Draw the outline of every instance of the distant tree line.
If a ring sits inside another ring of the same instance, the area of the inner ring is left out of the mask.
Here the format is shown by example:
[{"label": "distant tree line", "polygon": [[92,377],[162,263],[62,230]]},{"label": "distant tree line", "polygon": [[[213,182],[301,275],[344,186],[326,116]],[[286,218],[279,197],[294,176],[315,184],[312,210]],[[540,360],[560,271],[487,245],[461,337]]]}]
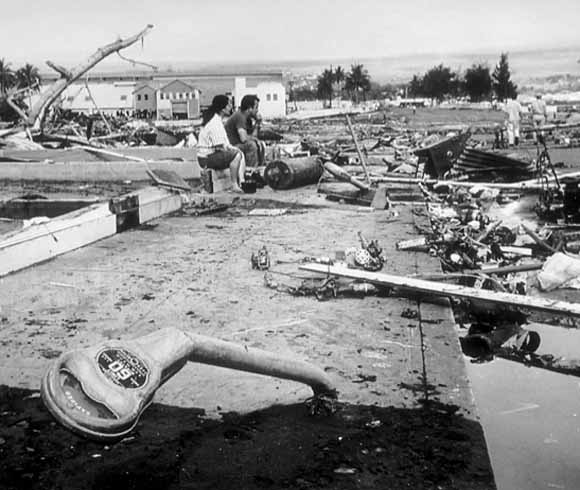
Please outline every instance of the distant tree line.
[{"label": "distant tree line", "polygon": [[[40,83],[40,76],[38,68],[33,65],[28,63],[17,69],[12,69],[11,64],[4,59],[6,58],[0,58],[0,120],[13,120],[18,118],[18,115],[6,101],[6,96],[11,92],[30,87],[33,92],[39,91]],[[21,104],[26,103],[24,98],[19,98],[16,102]]]},{"label": "distant tree line", "polygon": [[466,97],[475,102],[490,100],[494,97],[500,101],[517,97],[517,86],[512,82],[507,53],[502,53],[497,64],[492,72],[487,64],[483,63],[474,64],[463,73],[454,72],[450,67],[440,64],[427,71],[424,75],[414,75],[410,83],[396,85],[390,84],[382,85],[372,82],[369,74],[362,64],[353,64],[348,73],[340,66],[327,68],[318,76],[315,90],[308,87],[294,88],[292,83],[289,84],[289,102],[299,101],[320,100],[327,101],[329,107],[332,107],[332,101],[337,97],[347,97],[356,102],[361,100],[392,98],[406,90],[409,97],[426,97],[440,101],[452,97]]},{"label": "distant tree line", "polygon": [[332,107],[332,101],[334,97],[338,95],[342,96],[346,94],[354,101],[357,102],[362,99],[366,100],[367,95],[371,88],[371,78],[367,71],[362,64],[352,64],[349,72],[345,72],[341,66],[337,66],[334,70],[331,65],[330,68],[324,70],[317,80],[317,87],[316,94],[318,99],[327,100],[329,103],[329,107]]},{"label": "distant tree line", "polygon": [[474,102],[489,100],[494,97],[501,101],[517,97],[517,86],[512,82],[507,53],[502,53],[498,63],[492,72],[487,64],[482,63],[474,64],[462,74],[460,74],[441,64],[430,69],[422,76],[414,75],[408,86],[408,96],[413,97],[427,97],[441,101],[448,97],[460,97],[465,96]]}]

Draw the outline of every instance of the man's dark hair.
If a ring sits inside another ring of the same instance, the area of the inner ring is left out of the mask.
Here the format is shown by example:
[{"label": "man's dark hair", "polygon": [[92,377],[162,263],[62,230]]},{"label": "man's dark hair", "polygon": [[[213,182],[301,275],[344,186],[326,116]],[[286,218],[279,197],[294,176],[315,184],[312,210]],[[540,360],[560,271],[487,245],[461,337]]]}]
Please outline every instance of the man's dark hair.
[{"label": "man's dark hair", "polygon": [[259,102],[260,99],[256,96],[258,95],[250,94],[252,95],[246,95],[242,98],[240,106],[240,110],[243,111],[253,108],[256,102]]}]

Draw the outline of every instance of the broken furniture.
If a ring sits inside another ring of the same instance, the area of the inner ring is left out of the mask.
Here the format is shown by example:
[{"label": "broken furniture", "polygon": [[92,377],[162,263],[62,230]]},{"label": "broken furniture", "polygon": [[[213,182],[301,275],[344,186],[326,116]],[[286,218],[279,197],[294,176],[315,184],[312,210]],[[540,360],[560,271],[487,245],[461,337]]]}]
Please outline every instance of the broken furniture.
[{"label": "broken furniture", "polygon": [[96,346],[71,351],[61,355],[45,374],[42,382],[41,393],[44,403],[57,420],[69,429],[89,438],[106,441],[120,439],[134,429],[142,413],[151,403],[156,390],[178,372],[188,361],[196,362],[296,381],[310,386],[316,396],[336,397],[336,392],[330,380],[322,370],[306,362],[257,349],[191,333],[172,328],[167,328],[134,340],[122,341],[108,341]]}]

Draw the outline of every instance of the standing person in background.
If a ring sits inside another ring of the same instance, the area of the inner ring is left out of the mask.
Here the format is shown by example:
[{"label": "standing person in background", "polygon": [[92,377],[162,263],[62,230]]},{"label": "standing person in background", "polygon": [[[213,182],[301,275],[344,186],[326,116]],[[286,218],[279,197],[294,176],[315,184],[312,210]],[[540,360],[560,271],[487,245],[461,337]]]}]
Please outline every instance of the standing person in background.
[{"label": "standing person in background", "polygon": [[523,111],[522,107],[518,101],[514,99],[507,99],[504,109],[508,116],[506,123],[507,128],[508,144],[510,146],[516,146],[519,144],[520,134],[520,127],[521,115]]},{"label": "standing person in background", "polygon": [[536,94],[536,99],[531,102],[530,106],[530,110],[532,114],[532,120],[535,130],[533,134],[534,136],[534,142],[538,141],[537,135],[543,136],[543,131],[542,133],[541,128],[545,123],[547,119],[547,107],[545,102],[540,94]]},{"label": "standing person in background", "polygon": [[258,112],[259,106],[259,98],[255,95],[245,95],[241,101],[240,108],[225,122],[225,129],[230,143],[244,152],[246,163],[248,167],[262,166],[264,162],[265,146],[263,142],[258,139],[257,135],[259,123],[261,119]]},{"label": "standing person in background", "polygon": [[224,126],[222,118],[231,113],[231,100],[225,95],[218,95],[213,98],[211,106],[204,113],[202,117],[202,128],[199,134],[197,148],[197,156],[200,167],[221,170],[229,168],[232,185],[235,192],[243,192],[242,187],[244,183],[246,166],[244,154],[241,150],[230,144]]}]

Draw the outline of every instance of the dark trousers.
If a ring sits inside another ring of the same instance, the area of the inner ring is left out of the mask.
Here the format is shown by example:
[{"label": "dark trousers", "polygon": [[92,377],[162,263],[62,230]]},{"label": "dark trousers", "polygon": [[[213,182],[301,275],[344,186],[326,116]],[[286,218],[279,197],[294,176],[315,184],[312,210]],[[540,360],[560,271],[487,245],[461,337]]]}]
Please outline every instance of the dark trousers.
[{"label": "dark trousers", "polygon": [[217,170],[223,170],[229,168],[231,162],[233,161],[237,154],[237,151],[229,148],[225,149],[218,149],[213,153],[205,157],[197,157],[200,167],[212,169]]}]

